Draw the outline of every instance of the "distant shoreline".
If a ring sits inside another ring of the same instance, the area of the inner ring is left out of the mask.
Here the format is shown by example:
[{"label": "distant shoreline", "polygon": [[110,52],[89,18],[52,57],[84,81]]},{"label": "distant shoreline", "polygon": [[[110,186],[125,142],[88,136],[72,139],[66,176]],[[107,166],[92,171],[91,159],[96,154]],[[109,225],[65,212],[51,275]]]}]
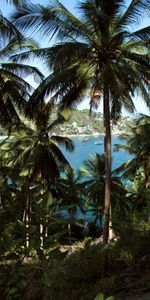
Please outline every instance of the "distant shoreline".
[{"label": "distant shoreline", "polygon": [[95,132],[91,134],[69,134],[71,135],[66,134],[67,136],[72,137],[83,137],[96,136],[102,136],[100,135],[104,136],[104,133],[101,133]]},{"label": "distant shoreline", "polygon": [[[61,136],[66,137],[64,136],[71,137],[93,137],[106,136],[104,135],[106,134],[102,133],[95,132],[91,134],[61,134]],[[122,133],[112,133],[113,136],[117,136],[121,134]]]}]

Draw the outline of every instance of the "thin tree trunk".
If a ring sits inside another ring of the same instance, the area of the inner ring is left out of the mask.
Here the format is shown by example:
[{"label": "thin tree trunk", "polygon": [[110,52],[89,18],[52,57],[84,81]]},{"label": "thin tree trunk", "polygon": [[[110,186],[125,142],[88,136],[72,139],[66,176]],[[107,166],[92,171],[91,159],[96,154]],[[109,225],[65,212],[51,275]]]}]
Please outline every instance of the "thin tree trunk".
[{"label": "thin tree trunk", "polygon": [[112,226],[112,209],[110,204],[110,213],[109,226],[109,241],[113,240],[114,238],[114,234]]},{"label": "thin tree trunk", "polygon": [[71,224],[69,222],[68,227],[68,232],[70,238],[71,236]]},{"label": "thin tree trunk", "polygon": [[44,231],[43,222],[43,218],[40,218],[41,223],[40,224],[40,249],[43,249],[44,241]]},{"label": "thin tree trunk", "polygon": [[25,219],[26,229],[26,248],[28,248],[30,243],[29,230],[30,219],[30,215],[31,205],[30,207],[31,203],[31,193],[29,184],[28,186],[27,194],[26,205]]},{"label": "thin tree trunk", "polygon": [[[71,224],[70,222],[68,225],[68,232],[70,238],[72,234]],[[73,210],[72,207],[70,211],[69,209],[69,216],[72,220],[73,216]]]},{"label": "thin tree trunk", "polygon": [[105,201],[104,218],[103,237],[103,244],[104,246],[108,243],[109,233],[110,210],[111,198],[111,138],[110,119],[109,99],[109,90],[106,88],[104,88],[103,107],[104,105],[104,119],[105,137],[105,141],[104,145],[105,149],[105,174]]},{"label": "thin tree trunk", "polygon": [[27,195],[26,204],[26,210],[25,217],[26,231],[26,248],[30,247],[29,246],[29,202],[30,202],[29,198],[29,194]]},{"label": "thin tree trunk", "polygon": [[[45,235],[44,235],[46,239],[48,237],[48,226],[46,225],[46,227],[45,227]],[[47,224],[47,223],[46,223]]]},{"label": "thin tree trunk", "polygon": [[[42,216],[40,219],[40,226],[39,230],[40,234],[40,249],[43,249],[44,243],[44,226],[43,222],[44,220]],[[42,182],[43,186],[41,192],[41,204],[43,207],[43,202],[44,188],[44,182]]]}]

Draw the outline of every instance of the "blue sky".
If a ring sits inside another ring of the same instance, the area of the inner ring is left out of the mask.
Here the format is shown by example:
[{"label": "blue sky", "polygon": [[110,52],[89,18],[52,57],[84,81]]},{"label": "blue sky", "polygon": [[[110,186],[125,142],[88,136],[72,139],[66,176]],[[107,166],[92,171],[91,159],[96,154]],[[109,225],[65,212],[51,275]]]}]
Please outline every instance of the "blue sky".
[{"label": "blue sky", "polygon": [[[139,113],[150,114],[150,111],[146,106],[140,95],[137,95],[134,99],[134,101],[137,113]],[[11,12],[13,7],[10,5],[6,4],[6,0],[0,0],[0,10],[2,11],[3,15],[8,17]],[[60,2],[64,5],[70,10],[74,13],[76,14],[76,10],[75,8],[77,5],[78,1],[74,0],[60,0]],[[150,23],[150,17],[146,16],[144,16],[144,17],[140,24],[137,25],[135,29],[148,26]],[[49,4],[47,3],[51,1],[46,0],[32,0],[32,3],[38,4],[39,3],[43,5]],[[90,102],[86,99],[79,105],[79,109],[87,108],[88,106],[88,102]],[[43,47],[48,45],[50,43],[47,41],[43,43],[42,44]],[[128,115],[129,114],[124,111],[123,112],[124,115]],[[128,4],[130,1],[131,0],[127,0],[126,2],[128,6]],[[100,107],[100,111],[102,111],[102,107]],[[38,37],[37,38],[38,40]],[[41,45],[41,42],[40,43]]]}]

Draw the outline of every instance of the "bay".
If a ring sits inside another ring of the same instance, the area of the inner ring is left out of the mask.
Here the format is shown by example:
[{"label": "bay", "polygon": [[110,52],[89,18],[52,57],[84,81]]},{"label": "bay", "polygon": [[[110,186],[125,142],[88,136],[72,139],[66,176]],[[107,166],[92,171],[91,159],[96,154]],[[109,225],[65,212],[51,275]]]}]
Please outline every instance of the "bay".
[{"label": "bay", "polygon": [[[90,159],[91,156],[96,153],[103,154],[104,152],[104,136],[100,135],[101,136],[92,136],[86,137],[87,141],[85,141],[85,137],[81,137],[81,136],[71,138],[74,143],[75,147],[75,148],[74,152],[70,153],[71,152],[66,151],[64,147],[61,147],[61,149],[67,159],[72,167],[77,171],[79,170],[82,165],[83,167],[84,160]],[[118,167],[125,162],[132,158],[133,156],[126,152],[122,150],[116,152],[115,149],[115,144],[125,144],[125,141],[120,139],[119,136],[112,136],[112,170],[116,169]],[[83,221],[88,223],[88,224],[93,222],[94,218],[94,216],[90,210],[90,206],[85,213],[84,215],[78,208],[78,210],[75,216],[75,219],[79,220],[83,220]],[[96,224],[99,226],[99,219]],[[64,216],[65,214],[67,212],[64,212]]]},{"label": "bay", "polygon": [[[96,153],[103,154],[104,152],[104,136],[100,135],[101,136],[90,136],[85,138],[89,139],[88,141],[84,141],[85,137],[77,136],[79,137],[73,137],[71,138],[74,143],[75,147],[75,151],[71,153],[67,151],[62,147],[61,148],[65,156],[71,165],[71,166],[77,170],[83,165],[84,160],[90,159],[91,156]],[[118,151],[119,152],[114,151],[115,149],[115,144],[125,144],[125,141],[121,140],[118,136],[112,136],[112,168],[113,170],[128,160],[132,158],[132,156],[128,153],[122,150]],[[101,142],[101,144],[98,143]]]}]

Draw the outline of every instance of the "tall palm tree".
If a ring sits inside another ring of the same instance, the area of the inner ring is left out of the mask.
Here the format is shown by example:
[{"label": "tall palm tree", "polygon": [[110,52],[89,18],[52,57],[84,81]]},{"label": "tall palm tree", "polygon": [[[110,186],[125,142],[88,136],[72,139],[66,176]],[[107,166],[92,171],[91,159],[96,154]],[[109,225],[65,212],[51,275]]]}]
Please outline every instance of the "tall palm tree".
[{"label": "tall palm tree", "polygon": [[8,146],[8,156],[6,159],[8,165],[15,168],[19,168],[20,172],[23,173],[25,172],[30,180],[34,182],[46,182],[50,184],[58,177],[63,168],[69,164],[62,152],[57,145],[64,145],[68,151],[73,151],[74,147],[72,141],[68,138],[63,137],[52,134],[55,127],[60,124],[64,121],[63,117],[61,116],[56,119],[52,120],[52,109],[50,103],[45,103],[47,104],[40,105],[40,111],[36,115],[36,119],[32,120],[25,120],[17,129],[12,132],[12,134],[2,146],[5,147],[3,151],[6,151],[6,143]]},{"label": "tall palm tree", "polygon": [[16,184],[21,184],[21,190],[23,190],[26,196],[25,213],[25,220],[27,232],[26,242],[26,246],[29,247],[29,236],[28,232],[29,228],[30,214],[32,203],[33,188],[37,185],[41,185],[42,194],[45,190],[45,188],[50,191],[54,183],[66,166],[70,166],[58,145],[64,145],[68,151],[73,151],[74,146],[70,139],[52,134],[53,130],[64,121],[62,115],[54,119],[52,109],[51,103],[41,103],[38,111],[36,111],[36,116],[32,121],[26,120],[19,125],[16,130],[12,130],[11,136],[1,143],[1,150],[2,162],[1,171],[7,179],[15,178],[16,173]]},{"label": "tall palm tree", "polygon": [[11,61],[10,56],[13,54],[19,53],[23,51],[36,48],[36,44],[30,39],[25,38],[17,29],[11,22],[2,15],[0,15],[0,38],[1,42],[0,49],[0,104],[0,120],[1,124],[7,125],[11,125],[14,123],[18,123],[20,122],[18,113],[16,108],[23,108],[28,100],[30,95],[34,90],[31,84],[26,81],[26,76],[33,76],[38,83],[42,81],[43,77],[41,73],[38,68],[34,67],[24,64],[15,63]]},{"label": "tall palm tree", "polygon": [[148,0],[132,0],[127,8],[124,1],[118,0],[87,0],[78,2],[78,16],[74,15],[58,1],[53,4],[46,7],[39,5],[26,5],[15,11],[13,19],[17,27],[34,32],[40,30],[42,35],[50,38],[55,35],[57,44],[50,48],[27,52],[13,59],[24,59],[30,57],[40,57],[45,58],[48,65],[53,71],[46,79],[33,96],[32,100],[34,104],[38,101],[39,97],[51,92],[56,100],[63,98],[59,104],[61,109],[70,108],[74,107],[77,103],[81,102],[85,95],[89,96],[91,108],[99,105],[99,100],[103,99],[103,109],[105,133],[105,163],[106,167],[105,186],[105,210],[104,233],[104,246],[108,241],[108,232],[110,208],[111,182],[111,137],[110,120],[119,118],[122,106],[132,112],[134,111],[134,104],[132,98],[138,88],[146,102],[149,106],[149,97],[147,89],[148,79],[148,47],[150,27],[144,28],[136,31],[132,30],[132,26],[138,23],[148,6]]}]

